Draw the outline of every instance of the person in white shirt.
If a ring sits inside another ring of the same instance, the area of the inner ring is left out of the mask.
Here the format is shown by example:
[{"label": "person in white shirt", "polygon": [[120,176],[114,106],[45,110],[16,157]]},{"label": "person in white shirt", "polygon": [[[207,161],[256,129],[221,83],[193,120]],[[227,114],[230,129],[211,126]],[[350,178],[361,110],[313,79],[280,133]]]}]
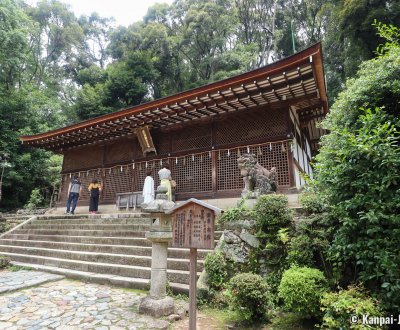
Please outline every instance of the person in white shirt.
[{"label": "person in white shirt", "polygon": [[154,185],[154,180],[151,175],[152,175],[152,169],[151,171],[150,169],[146,171],[146,175],[147,175],[144,182],[143,190],[142,194],[144,198],[144,204],[147,204],[154,200],[155,196]]},{"label": "person in white shirt", "polygon": [[160,184],[168,188],[167,194],[166,192],[169,201],[172,201],[172,191],[171,180],[172,180],[171,176],[171,172],[169,168],[170,168],[168,163],[164,163],[163,166],[163,167],[158,173],[160,181]]}]

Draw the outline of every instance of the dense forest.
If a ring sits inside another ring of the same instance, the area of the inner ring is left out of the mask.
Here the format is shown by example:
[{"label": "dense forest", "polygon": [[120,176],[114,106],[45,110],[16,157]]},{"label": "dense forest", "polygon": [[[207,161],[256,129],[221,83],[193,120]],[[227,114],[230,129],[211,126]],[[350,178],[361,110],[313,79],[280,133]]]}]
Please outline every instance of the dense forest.
[{"label": "dense forest", "polygon": [[145,102],[238,74],[281,59],[320,41],[323,46],[325,71],[330,104],[334,104],[336,96],[344,88],[346,79],[353,77],[361,63],[378,55],[374,52],[383,41],[373,25],[374,21],[400,26],[400,3],[396,0],[202,0],[176,0],[172,5],[157,4],[150,8],[141,22],[134,22],[128,27],[116,26],[112,18],[99,17],[95,12],[89,16],[76,17],[69,6],[59,1],[45,0],[32,7],[20,0],[0,0],[0,161],[4,174],[0,210],[15,209],[31,201],[37,204],[50,198],[58,183],[61,157],[44,151],[26,148],[20,144],[18,136],[43,132],[107,113],[125,107]]}]

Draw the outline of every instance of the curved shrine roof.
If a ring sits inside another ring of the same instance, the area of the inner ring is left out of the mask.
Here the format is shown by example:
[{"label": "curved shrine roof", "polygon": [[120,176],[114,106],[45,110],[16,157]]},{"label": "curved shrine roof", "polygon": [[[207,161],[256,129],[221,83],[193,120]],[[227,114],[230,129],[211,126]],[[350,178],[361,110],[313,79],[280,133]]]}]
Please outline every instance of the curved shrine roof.
[{"label": "curved shrine roof", "polygon": [[166,127],[176,125],[185,125],[185,123],[206,118],[216,118],[221,117],[232,112],[242,111],[260,107],[289,109],[297,112],[302,129],[307,129],[313,132],[312,136],[318,139],[323,133],[321,129],[316,128],[316,123],[324,117],[328,110],[327,98],[323,68],[321,45],[318,43],[287,58],[249,72],[150,102],[130,107],[69,126],[40,134],[19,137],[23,144],[58,152],[62,152],[73,147],[81,146],[114,139],[124,136],[135,134],[135,128],[148,125],[154,128]]}]

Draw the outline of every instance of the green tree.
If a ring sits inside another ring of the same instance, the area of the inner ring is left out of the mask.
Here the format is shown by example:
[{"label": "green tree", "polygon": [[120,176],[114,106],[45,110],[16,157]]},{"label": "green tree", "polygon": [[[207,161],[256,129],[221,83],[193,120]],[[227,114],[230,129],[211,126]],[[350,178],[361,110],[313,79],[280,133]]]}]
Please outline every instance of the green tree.
[{"label": "green tree", "polygon": [[345,91],[341,93],[324,123],[324,127],[331,132],[322,139],[320,152],[317,158],[316,185],[324,199],[328,202],[330,213],[336,220],[332,222],[335,232],[330,251],[331,258],[344,284],[354,281],[362,281],[369,290],[382,301],[386,309],[393,312],[400,307],[400,283],[398,272],[400,261],[398,250],[400,243],[399,229],[400,223],[400,146],[400,115],[400,46],[398,42],[400,35],[399,30],[392,26],[378,24],[380,35],[388,36],[393,41],[386,44],[378,58],[364,62],[356,78],[348,80]]}]

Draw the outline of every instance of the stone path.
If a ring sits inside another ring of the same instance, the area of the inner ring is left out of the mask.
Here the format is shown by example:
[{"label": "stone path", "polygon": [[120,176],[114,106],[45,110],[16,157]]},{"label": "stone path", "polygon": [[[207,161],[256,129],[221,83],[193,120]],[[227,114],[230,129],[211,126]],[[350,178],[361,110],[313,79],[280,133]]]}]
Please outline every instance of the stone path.
[{"label": "stone path", "polygon": [[22,270],[17,272],[0,272],[0,294],[5,292],[9,292],[33,286],[52,281],[60,280],[60,279],[64,278],[63,276],[40,272],[34,271],[26,271]]},{"label": "stone path", "polygon": [[[138,307],[140,300],[145,294],[108,286],[62,279],[55,282],[49,282],[36,287],[27,288],[12,292],[7,292],[0,295],[0,329],[14,330],[25,329],[29,330],[44,329],[86,329],[109,330],[128,329],[132,330],[147,329],[167,329],[170,325],[169,321],[156,319],[138,314]],[[0,273],[0,278],[12,279],[11,283],[16,282],[30,274],[45,279],[48,274],[42,273],[41,277],[35,272],[30,271],[8,272],[4,271]],[[27,279],[24,283],[31,283]]]}]

